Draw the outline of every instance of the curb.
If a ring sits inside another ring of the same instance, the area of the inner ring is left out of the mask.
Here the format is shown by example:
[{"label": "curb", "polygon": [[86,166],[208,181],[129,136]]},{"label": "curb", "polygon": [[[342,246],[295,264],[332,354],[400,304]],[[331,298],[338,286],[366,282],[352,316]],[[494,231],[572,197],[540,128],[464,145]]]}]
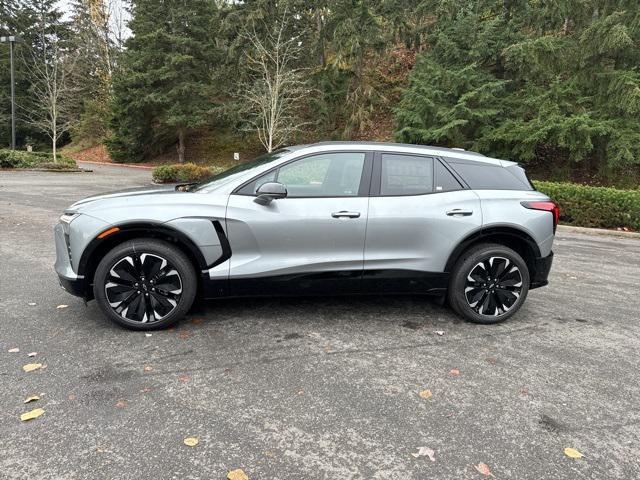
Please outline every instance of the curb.
[{"label": "curb", "polygon": [[130,168],[146,170],[153,170],[156,166],[135,165],[129,164],[124,164],[109,162],[100,162],[81,160],[76,160],[76,163],[81,164],[88,164],[102,166],[104,166]]},{"label": "curb", "polygon": [[606,236],[624,238],[640,239],[640,232],[628,232],[617,230],[612,230],[596,228],[575,227],[575,226],[558,225],[557,230],[560,232],[567,234],[596,235],[594,236]]}]

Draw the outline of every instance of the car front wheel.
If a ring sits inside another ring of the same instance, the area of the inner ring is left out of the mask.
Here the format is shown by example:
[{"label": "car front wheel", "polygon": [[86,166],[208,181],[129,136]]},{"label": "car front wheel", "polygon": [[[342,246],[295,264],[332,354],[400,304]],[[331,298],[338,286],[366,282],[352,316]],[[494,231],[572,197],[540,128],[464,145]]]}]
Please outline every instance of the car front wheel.
[{"label": "car front wheel", "polygon": [[467,251],[459,260],[453,270],[449,285],[448,296],[450,304],[455,311],[466,319],[474,323],[489,324],[501,322],[509,318],[519,310],[526,298],[529,288],[529,271],[526,264],[520,255],[510,248],[497,244],[481,244]]},{"label": "car front wheel", "polygon": [[94,295],[99,306],[106,316],[120,325],[134,330],[149,330],[167,327],[181,319],[187,312],[193,303],[197,289],[197,281],[195,271],[192,264],[182,251],[165,242],[153,239],[136,239],[122,243],[106,254],[98,266],[94,278]]}]

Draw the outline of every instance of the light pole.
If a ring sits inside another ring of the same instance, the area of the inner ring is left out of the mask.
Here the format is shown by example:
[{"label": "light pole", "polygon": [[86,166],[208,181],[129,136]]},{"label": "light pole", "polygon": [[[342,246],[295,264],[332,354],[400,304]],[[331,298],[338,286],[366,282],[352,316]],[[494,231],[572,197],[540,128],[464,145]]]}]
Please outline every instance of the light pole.
[{"label": "light pole", "polygon": [[9,43],[10,53],[10,72],[11,94],[11,149],[15,151],[16,145],[16,126],[15,97],[15,81],[14,58],[14,43],[20,39],[16,36],[0,36],[0,43]]}]

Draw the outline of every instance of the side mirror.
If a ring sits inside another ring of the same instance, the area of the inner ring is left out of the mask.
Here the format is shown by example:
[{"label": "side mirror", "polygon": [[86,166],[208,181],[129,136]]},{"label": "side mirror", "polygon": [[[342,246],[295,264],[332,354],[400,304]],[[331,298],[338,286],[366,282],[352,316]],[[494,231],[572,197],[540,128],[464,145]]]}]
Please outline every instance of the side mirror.
[{"label": "side mirror", "polygon": [[254,200],[254,202],[264,206],[270,204],[273,200],[287,197],[287,190],[284,184],[274,182],[268,182],[260,186],[257,191],[257,196]]}]

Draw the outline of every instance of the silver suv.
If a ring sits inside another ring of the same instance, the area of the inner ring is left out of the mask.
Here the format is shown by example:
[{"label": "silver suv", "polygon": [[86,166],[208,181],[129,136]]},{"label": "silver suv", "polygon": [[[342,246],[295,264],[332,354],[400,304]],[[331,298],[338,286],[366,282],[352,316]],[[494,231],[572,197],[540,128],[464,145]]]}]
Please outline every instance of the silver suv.
[{"label": "silver suv", "polygon": [[55,267],[63,287],[72,294],[97,301],[105,315],[122,326],[142,330],[165,327],[185,316],[195,298],[259,295],[421,293],[445,297],[456,312],[471,321],[488,324],[508,319],[521,307],[530,289],[546,285],[553,254],[551,249],[559,214],[557,206],[532,186],[521,167],[515,163],[461,150],[411,145],[355,142],[327,142],[286,148],[239,165],[200,184],[154,187],[94,196],[75,203],[65,211],[55,229],[57,257]]}]

